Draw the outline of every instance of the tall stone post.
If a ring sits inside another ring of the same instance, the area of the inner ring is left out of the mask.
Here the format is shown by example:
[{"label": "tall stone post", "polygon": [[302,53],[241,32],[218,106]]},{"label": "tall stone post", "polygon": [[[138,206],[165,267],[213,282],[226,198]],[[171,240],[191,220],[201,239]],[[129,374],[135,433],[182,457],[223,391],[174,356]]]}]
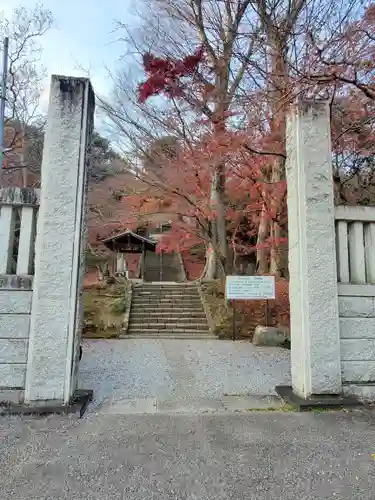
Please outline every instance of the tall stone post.
[{"label": "tall stone post", "polygon": [[25,388],[25,403],[54,402],[58,404],[68,404],[76,388],[76,351],[77,337],[80,333],[82,312],[81,301],[83,281],[83,249],[85,225],[87,177],[86,168],[86,151],[93,127],[95,100],[89,79],[52,76],[47,126],[43,151],[41,195],[35,249],[35,271],[33,287],[28,355]]},{"label": "tall stone post", "polygon": [[325,101],[301,101],[293,109],[289,117],[287,127],[287,162],[286,167],[288,191],[289,258],[290,286],[292,386],[294,393],[305,399],[312,395],[335,394],[341,393],[340,346],[335,239],[330,121],[329,106]]}]

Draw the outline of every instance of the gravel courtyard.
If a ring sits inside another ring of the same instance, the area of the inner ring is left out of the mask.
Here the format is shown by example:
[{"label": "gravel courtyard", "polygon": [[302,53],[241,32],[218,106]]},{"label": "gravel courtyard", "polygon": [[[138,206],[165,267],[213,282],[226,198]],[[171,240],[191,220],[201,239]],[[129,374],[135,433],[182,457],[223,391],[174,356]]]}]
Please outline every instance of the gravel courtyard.
[{"label": "gravel courtyard", "polygon": [[276,384],[290,383],[290,351],[279,348],[258,348],[245,341],[193,340],[172,340],[125,339],[123,340],[109,340],[87,341],[83,344],[83,356],[80,367],[80,388],[94,389],[94,401],[89,407],[89,412],[95,410],[105,403],[127,400],[141,400],[154,398],[167,403],[179,403],[213,401],[229,395],[273,395]]}]

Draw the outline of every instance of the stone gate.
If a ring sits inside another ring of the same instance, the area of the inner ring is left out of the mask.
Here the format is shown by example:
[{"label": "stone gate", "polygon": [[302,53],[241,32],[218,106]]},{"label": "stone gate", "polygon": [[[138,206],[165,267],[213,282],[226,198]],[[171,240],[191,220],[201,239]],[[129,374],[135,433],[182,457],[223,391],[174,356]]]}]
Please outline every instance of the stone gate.
[{"label": "stone gate", "polygon": [[[77,388],[78,348],[81,328],[87,179],[86,168],[86,152],[93,126],[94,94],[88,79],[53,76],[43,157],[41,190],[0,188],[0,383],[1,399],[8,398],[29,405],[52,403],[64,406],[71,402]],[[287,160],[291,326],[292,393],[306,399],[312,396],[349,394],[375,400],[375,207],[334,206],[329,103],[302,101],[292,108],[288,122],[287,139]]]}]

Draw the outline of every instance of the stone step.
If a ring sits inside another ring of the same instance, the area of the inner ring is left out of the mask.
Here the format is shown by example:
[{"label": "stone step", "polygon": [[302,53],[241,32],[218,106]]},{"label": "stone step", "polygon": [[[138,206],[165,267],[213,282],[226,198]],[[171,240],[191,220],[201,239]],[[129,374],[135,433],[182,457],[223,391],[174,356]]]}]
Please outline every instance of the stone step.
[{"label": "stone step", "polygon": [[133,327],[132,328],[130,324],[126,334],[136,333],[143,334],[152,332],[153,333],[157,333],[168,334],[172,333],[181,334],[211,334],[210,330],[207,327],[198,329],[196,328],[189,328],[189,327],[182,329],[167,328],[149,327],[141,329]]},{"label": "stone step", "polygon": [[199,295],[199,293],[196,289],[189,287],[185,287],[187,288],[179,289],[162,289],[158,288],[152,289],[133,289],[133,293],[139,293],[160,294],[194,294]]},{"label": "stone step", "polygon": [[200,333],[205,333],[203,334],[211,333],[209,328],[182,328],[178,329],[167,327],[169,328],[159,328],[154,326],[150,326],[142,328],[135,328],[130,325],[126,333],[138,333],[142,334],[151,332],[167,334],[172,333],[193,333],[198,335]]},{"label": "stone step", "polygon": [[133,298],[149,300],[155,299],[162,300],[201,300],[199,295],[177,294],[174,295],[170,294],[139,294],[137,293],[132,295]]},{"label": "stone step", "polygon": [[185,311],[181,312],[174,312],[174,311],[167,313],[158,311],[158,309],[146,310],[133,309],[130,313],[130,318],[139,318],[139,322],[143,318],[158,318],[166,320],[170,318],[175,318],[182,321],[190,320],[193,318],[206,319],[206,315],[203,310],[195,311],[186,313]]},{"label": "stone step", "polygon": [[182,286],[178,285],[164,286],[151,285],[149,286],[137,286],[133,287],[134,292],[135,291],[145,291],[154,293],[159,292],[197,292],[197,294],[199,290],[198,287],[194,286]]},{"label": "stone step", "polygon": [[197,288],[193,287],[186,287],[180,288],[182,287],[161,288],[155,287],[145,288],[141,287],[143,288],[133,288],[133,293],[147,293],[154,294],[159,293],[182,294],[188,293],[195,294],[199,294],[199,292]]},{"label": "stone step", "polygon": [[203,332],[197,332],[195,331],[191,333],[186,332],[182,333],[174,333],[172,332],[168,333],[154,332],[150,331],[148,332],[140,333],[136,333],[136,332],[123,335],[121,338],[134,339],[169,339],[192,340],[217,340],[216,336],[209,333]]},{"label": "stone step", "polygon": [[142,295],[142,296],[135,294],[132,295],[132,300],[142,301],[146,302],[151,301],[161,301],[165,302],[170,301],[185,301],[183,302],[196,301],[201,302],[201,300],[199,296],[188,296],[184,295],[176,296],[159,296],[152,294],[154,295]]},{"label": "stone step", "polygon": [[175,308],[171,307],[167,308],[163,307],[156,307],[152,308],[150,307],[144,308],[136,307],[132,307],[130,313],[140,314],[144,315],[148,314],[165,316],[172,315],[182,317],[188,317],[193,314],[198,314],[198,315],[206,317],[205,311],[204,311],[203,307],[189,308]]},{"label": "stone step", "polygon": [[207,322],[206,318],[171,318],[167,319],[166,317],[149,317],[148,319],[144,318],[135,317],[131,317],[129,321],[129,325],[145,325],[156,324],[160,326],[158,327],[164,328],[170,325],[178,325],[178,327],[185,328],[188,326],[193,325],[192,328],[195,329],[195,325],[207,327]]},{"label": "stone step", "polygon": [[189,312],[183,311],[182,313],[176,309],[167,311],[163,310],[159,310],[157,308],[153,309],[132,309],[130,313],[130,318],[134,319],[137,318],[139,319],[156,317],[161,318],[172,318],[178,320],[187,317],[192,319],[196,318],[200,320],[206,319],[206,315],[203,309],[197,309]]},{"label": "stone step", "polygon": [[132,296],[132,302],[135,303],[150,304],[155,303],[157,304],[176,303],[184,305],[191,303],[193,304],[200,303],[202,301],[198,298],[175,298],[175,299],[168,297],[170,298],[162,298],[154,297],[150,298],[142,297],[136,297]]},{"label": "stone step", "polygon": [[191,303],[178,302],[174,301],[166,302],[161,302],[157,301],[153,302],[148,302],[132,301],[132,309],[137,310],[146,308],[147,310],[151,310],[155,309],[160,310],[165,309],[166,311],[170,310],[174,310],[178,309],[178,310],[187,312],[192,311],[199,309],[201,312],[203,309],[203,305],[201,302]]},{"label": "stone step", "polygon": [[155,289],[159,288],[160,289],[180,289],[193,288],[198,289],[198,285],[194,283],[174,282],[149,282],[145,283],[140,283],[135,285],[134,288],[143,289],[151,289],[149,288]]},{"label": "stone step", "polygon": [[206,319],[206,316],[203,310],[201,311],[192,311],[194,312],[188,311],[176,312],[173,310],[169,312],[161,312],[157,310],[145,311],[133,310],[130,314],[130,318],[151,318],[155,317],[160,318],[174,318],[183,320],[186,319],[199,318]]},{"label": "stone step", "polygon": [[127,334],[138,334],[143,335],[151,332],[161,334],[163,335],[176,334],[196,335],[201,334],[211,334],[210,330],[205,328],[195,329],[189,328],[179,330],[171,328],[164,328],[166,329],[158,328],[150,328],[152,327],[141,330],[136,328],[130,328],[127,330]]},{"label": "stone step", "polygon": [[181,313],[186,312],[187,314],[199,312],[204,312],[203,305],[201,304],[194,306],[186,307],[182,307],[170,305],[162,305],[158,304],[154,307],[151,307],[148,305],[144,307],[136,306],[136,307],[132,304],[131,312],[158,312],[167,314],[170,313]]},{"label": "stone step", "polygon": [[[181,316],[188,316],[192,314],[200,314],[206,316],[206,314],[202,306],[198,307],[191,307],[187,308],[179,307],[172,307],[174,306],[168,307],[134,307],[134,305],[130,310],[130,314],[137,313],[143,314],[147,314],[151,313],[160,314],[163,316],[173,315],[176,316],[180,315]],[[187,314],[181,314],[185,312]]]},{"label": "stone step", "polygon": [[178,287],[163,288],[155,287],[145,288],[141,287],[143,288],[133,288],[133,293],[150,293],[154,294],[161,293],[182,294],[189,293],[195,294],[199,294],[199,292],[197,288],[193,287],[182,287],[184,288]]},{"label": "stone step", "polygon": [[176,331],[189,329],[190,330],[208,330],[208,326],[206,321],[204,322],[175,323],[173,322],[140,322],[130,321],[129,324],[128,331],[136,329],[141,331],[149,329],[162,330],[168,329],[171,330],[176,330]]},{"label": "stone step", "polygon": [[183,283],[159,284],[161,283],[146,283],[148,284],[138,285],[134,285],[134,290],[198,290],[198,286],[196,285],[186,285]]},{"label": "stone step", "polygon": [[160,297],[186,297],[184,296],[193,297],[200,297],[199,293],[195,291],[191,290],[181,291],[146,291],[134,291],[134,289],[132,295],[134,296],[147,297],[151,297],[155,296]]},{"label": "stone step", "polygon": [[133,291],[148,292],[154,293],[161,292],[174,292],[172,293],[179,292],[194,292],[198,293],[198,287],[189,285],[189,286],[174,285],[168,286],[148,285],[150,286],[137,286],[133,287]]},{"label": "stone step", "polygon": [[172,300],[180,298],[184,299],[187,298],[191,299],[192,298],[200,300],[200,296],[198,294],[188,293],[162,293],[142,292],[138,292],[134,293],[134,291],[132,295],[135,298],[144,298],[148,299],[151,298],[166,299],[170,298]]},{"label": "stone step", "polygon": [[186,310],[201,308],[202,310],[203,306],[200,301],[191,302],[193,301],[188,302],[180,301],[144,301],[134,300],[131,304],[133,308],[144,308],[148,309],[163,308],[182,308]]},{"label": "stone step", "polygon": [[195,303],[195,302],[199,303],[203,301],[198,297],[162,297],[155,297],[154,295],[151,297],[144,297],[146,296],[141,297],[135,296],[133,294],[132,301],[134,302],[138,302],[147,304],[152,303],[162,303],[171,302],[175,303],[186,304],[190,302]]}]

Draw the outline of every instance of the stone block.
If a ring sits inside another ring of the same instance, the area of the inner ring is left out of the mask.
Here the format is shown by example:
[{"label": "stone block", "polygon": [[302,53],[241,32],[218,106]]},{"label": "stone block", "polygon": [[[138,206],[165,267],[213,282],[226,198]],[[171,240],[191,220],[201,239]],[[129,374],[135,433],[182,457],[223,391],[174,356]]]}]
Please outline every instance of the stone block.
[{"label": "stone block", "polygon": [[375,361],[375,340],[369,339],[344,339],[340,341],[341,361]]},{"label": "stone block", "polygon": [[27,345],[28,341],[25,339],[0,339],[0,363],[26,363],[27,359]]},{"label": "stone block", "polygon": [[30,315],[26,314],[0,314],[0,338],[21,338],[28,339],[29,335]]},{"label": "stone block", "polygon": [[270,327],[262,326],[258,325],[255,329],[253,340],[253,345],[276,346],[280,346],[284,344],[290,339],[289,334],[289,329],[286,327]]},{"label": "stone block", "polygon": [[360,318],[351,318],[342,317],[340,320],[340,339],[353,339],[357,338],[366,339],[375,339],[375,318],[370,317]]},{"label": "stone block", "polygon": [[375,385],[360,385],[350,384],[343,386],[343,392],[345,395],[354,396],[364,401],[372,403],[375,402]]},{"label": "stone block", "polygon": [[21,390],[15,390],[9,389],[11,390],[0,390],[0,403],[15,404],[22,404],[24,399],[24,392]]},{"label": "stone block", "polygon": [[0,364],[0,388],[11,389],[23,389],[25,384],[26,364]]},{"label": "stone block", "polygon": [[373,361],[344,361],[341,363],[342,371],[342,378],[344,382],[375,382],[375,360]]},{"label": "stone block", "polygon": [[31,309],[32,291],[22,291],[18,290],[14,291],[6,290],[0,290],[0,314],[29,314]]},{"label": "stone block", "polygon": [[372,297],[344,296],[339,296],[339,317],[350,317],[354,318],[359,317],[375,317],[374,300]]}]

